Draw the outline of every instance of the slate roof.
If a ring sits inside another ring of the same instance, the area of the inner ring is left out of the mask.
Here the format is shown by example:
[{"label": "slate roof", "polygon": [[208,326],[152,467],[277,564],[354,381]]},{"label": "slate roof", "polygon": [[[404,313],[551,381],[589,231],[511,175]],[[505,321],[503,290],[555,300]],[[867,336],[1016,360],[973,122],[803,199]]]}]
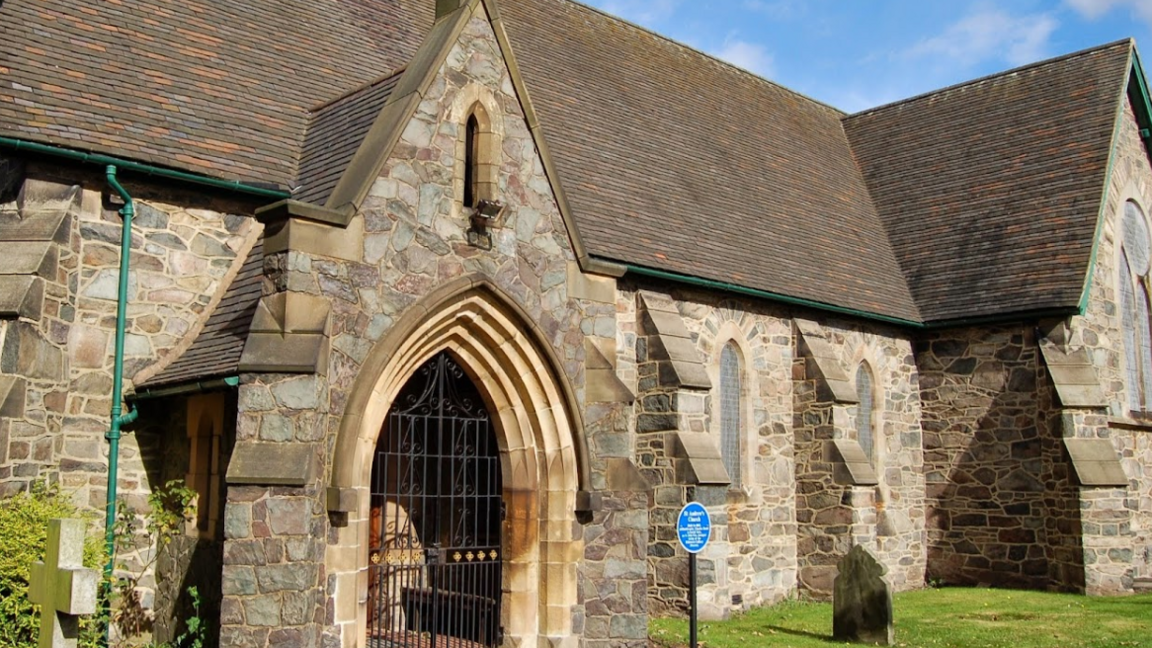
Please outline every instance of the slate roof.
[{"label": "slate roof", "polygon": [[919,317],[850,150],[840,121],[843,113],[674,42],[584,6],[561,0],[500,0],[501,15],[586,247],[592,255],[908,320]]},{"label": "slate roof", "polygon": [[359,146],[392,93],[402,74],[400,70],[317,108],[312,112],[302,151],[298,181],[300,188],[294,196],[297,200],[323,205],[348,165]]},{"label": "slate roof", "polygon": [[911,290],[926,322],[1078,306],[1084,286],[1104,190],[1114,127],[1124,89],[1132,42],[1125,40],[946,89],[848,117],[844,126]]},{"label": "slate roof", "polygon": [[[1126,41],[850,116],[673,42],[569,0],[500,0],[503,21],[585,246],[592,255],[904,320],[931,321],[1073,305],[1082,287],[1130,45]],[[319,203],[327,198],[397,77],[431,27],[434,0],[8,0],[0,4],[0,135],[106,153],[219,177],[297,187],[297,198]]]},{"label": "slate roof", "polygon": [[253,247],[241,268],[191,346],[170,365],[153,377],[137,386],[137,390],[148,389],[200,380],[237,375],[239,362],[248,334],[249,327],[262,293],[263,265],[263,245],[261,240]]},{"label": "slate roof", "polygon": [[229,179],[294,186],[310,108],[402,66],[414,53],[432,20],[433,3],[410,0],[121,0],[114,2],[83,0],[8,0],[0,3],[0,135],[94,151]]}]

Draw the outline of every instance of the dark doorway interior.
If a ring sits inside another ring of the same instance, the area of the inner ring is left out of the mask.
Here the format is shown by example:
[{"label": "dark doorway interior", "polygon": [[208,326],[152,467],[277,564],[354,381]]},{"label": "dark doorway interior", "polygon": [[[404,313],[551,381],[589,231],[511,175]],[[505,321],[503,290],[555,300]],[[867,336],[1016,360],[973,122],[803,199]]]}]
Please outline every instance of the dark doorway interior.
[{"label": "dark doorway interior", "polygon": [[441,353],[419,368],[395,400],[378,441],[372,475],[370,551],[369,644],[384,646],[496,646],[500,644],[499,628],[503,550],[501,542],[503,507],[499,455],[488,411],[475,385],[448,353]]}]

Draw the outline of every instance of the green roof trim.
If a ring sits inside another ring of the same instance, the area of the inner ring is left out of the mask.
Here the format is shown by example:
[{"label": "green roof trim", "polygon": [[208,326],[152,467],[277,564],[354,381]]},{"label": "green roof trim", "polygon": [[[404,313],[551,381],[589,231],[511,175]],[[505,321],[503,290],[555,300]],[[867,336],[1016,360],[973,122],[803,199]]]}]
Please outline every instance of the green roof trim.
[{"label": "green roof trim", "polygon": [[1146,147],[1152,156],[1152,98],[1149,93],[1147,78],[1145,74],[1137,51],[1133,46],[1131,58],[1132,63],[1129,75],[1128,94],[1134,106],[1141,137]]},{"label": "green roof trim", "polygon": [[923,328],[924,323],[859,310],[773,292],[757,289],[732,283],[710,279],[642,266],[603,259],[599,260],[611,263],[618,263],[625,268],[625,273],[667,280],[688,285],[713,289],[736,294],[765,299],[782,303],[810,308],[822,311],[906,327]]},{"label": "green roof trim", "polygon": [[121,170],[169,179],[254,196],[279,200],[291,198],[291,193],[281,189],[251,185],[238,181],[225,180],[199,174],[170,169],[105,155],[7,137],[0,137],[0,147],[41,155],[48,155],[67,159],[82,163],[94,164],[102,166],[113,165]]},{"label": "green roof trim", "polygon": [[918,330],[933,330],[981,325],[999,324],[1073,315],[1078,313],[1075,307],[1051,308],[928,322],[918,322],[772,292],[731,283],[642,266],[604,259],[596,259],[605,263],[618,264],[625,268],[626,274],[662,279],[691,286],[705,288],[797,306],[892,325]]},{"label": "green roof trim", "polygon": [[149,388],[125,395],[125,400],[129,402],[137,402],[175,396],[180,396],[219,391],[236,388],[240,383],[240,376],[227,376],[222,378],[192,381],[159,388]]}]

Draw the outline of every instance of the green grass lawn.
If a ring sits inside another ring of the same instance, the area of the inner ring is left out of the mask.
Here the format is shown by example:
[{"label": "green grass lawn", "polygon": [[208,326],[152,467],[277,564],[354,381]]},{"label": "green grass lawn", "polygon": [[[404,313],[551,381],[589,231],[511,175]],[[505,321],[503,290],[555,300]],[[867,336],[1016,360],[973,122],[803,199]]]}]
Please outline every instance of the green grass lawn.
[{"label": "green grass lawn", "polygon": [[[1152,595],[1111,598],[1019,591],[958,588],[942,588],[908,592],[894,596],[896,646],[910,647],[975,648],[1089,648],[1152,647]],[[768,608],[758,609],[723,622],[701,622],[699,632],[700,644],[707,648],[742,648],[754,646],[772,646],[802,648],[827,648],[844,643],[831,640],[832,612],[831,604],[788,601]],[[670,648],[688,644],[687,620],[657,619],[650,624],[650,634],[655,643]]]}]

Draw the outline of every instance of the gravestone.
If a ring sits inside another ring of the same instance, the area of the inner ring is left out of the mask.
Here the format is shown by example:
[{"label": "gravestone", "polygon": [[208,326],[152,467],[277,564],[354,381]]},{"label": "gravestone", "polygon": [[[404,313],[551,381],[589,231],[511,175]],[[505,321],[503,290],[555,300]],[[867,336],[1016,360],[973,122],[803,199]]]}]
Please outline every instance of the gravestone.
[{"label": "gravestone", "polygon": [[891,588],[885,577],[888,569],[865,547],[858,545],[853,547],[838,565],[839,573],[834,582],[833,605],[834,609],[833,638],[837,640],[880,645],[894,645],[894,635]]},{"label": "gravestone", "polygon": [[97,570],[85,569],[82,564],[86,523],[77,519],[51,519],[49,523],[45,560],[32,564],[30,574],[29,600],[41,606],[40,648],[76,648],[79,628],[79,615],[87,615],[96,613],[96,599],[99,576]]}]

